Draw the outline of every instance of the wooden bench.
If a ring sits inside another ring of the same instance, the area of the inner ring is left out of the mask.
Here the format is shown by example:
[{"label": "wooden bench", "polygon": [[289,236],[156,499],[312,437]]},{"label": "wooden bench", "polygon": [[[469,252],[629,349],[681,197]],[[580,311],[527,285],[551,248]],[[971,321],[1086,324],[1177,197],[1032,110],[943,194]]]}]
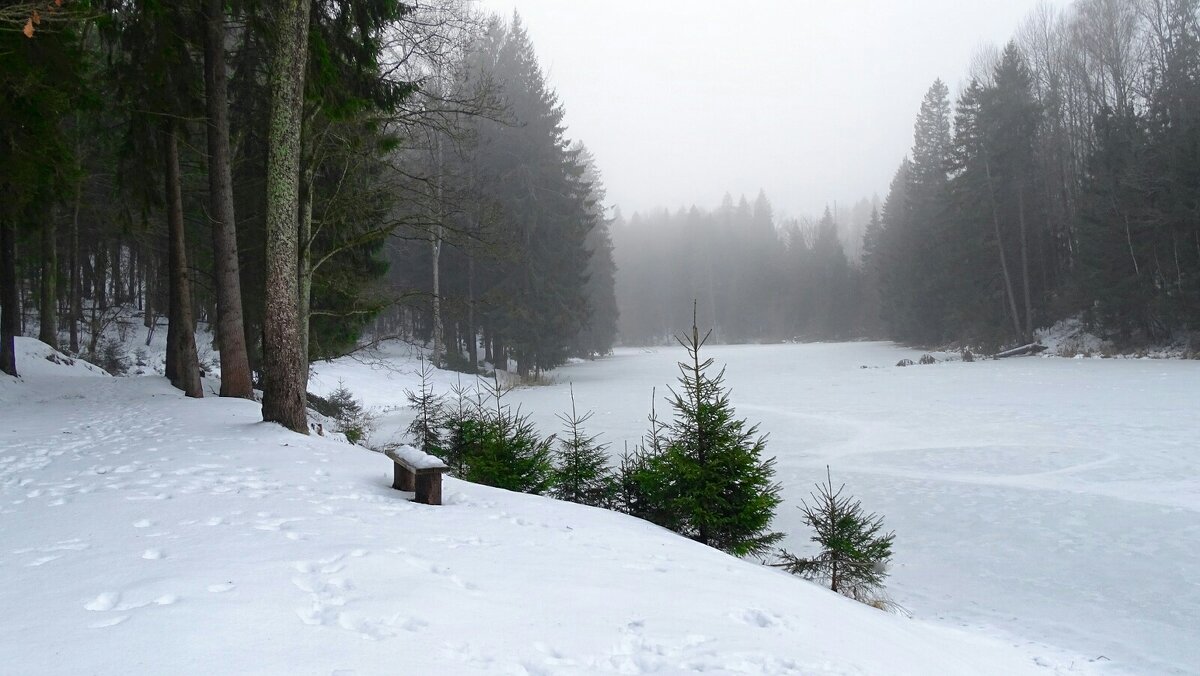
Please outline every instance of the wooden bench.
[{"label": "wooden bench", "polygon": [[437,457],[425,453],[411,446],[406,445],[391,449],[387,449],[385,453],[394,463],[395,475],[392,487],[398,490],[415,493],[414,501],[421,504],[442,505],[442,474],[449,470],[447,465]]}]

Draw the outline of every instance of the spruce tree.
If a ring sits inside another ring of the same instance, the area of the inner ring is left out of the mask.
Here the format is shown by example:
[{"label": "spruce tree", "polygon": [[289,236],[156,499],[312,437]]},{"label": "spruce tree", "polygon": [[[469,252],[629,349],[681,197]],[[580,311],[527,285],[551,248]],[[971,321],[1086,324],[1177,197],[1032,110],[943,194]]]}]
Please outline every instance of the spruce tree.
[{"label": "spruce tree", "polygon": [[444,396],[434,393],[431,380],[435,369],[427,362],[422,362],[419,372],[420,382],[419,391],[406,390],[405,395],[408,402],[414,409],[416,414],[407,431],[417,448],[426,453],[434,455],[447,461],[444,426],[446,415]]},{"label": "spruce tree", "polygon": [[552,448],[555,437],[543,438],[537,433],[528,415],[514,410],[502,401],[507,392],[496,378],[487,388],[487,395],[491,402],[491,407],[479,406],[474,412],[481,417],[467,420],[469,435],[465,440],[463,463],[465,467],[464,480],[518,492],[541,494],[548,492],[554,484],[554,469],[552,461]]},{"label": "spruce tree", "polygon": [[476,446],[483,429],[484,413],[482,401],[477,392],[473,399],[469,388],[458,382],[451,389],[451,403],[444,405],[441,426],[442,441],[444,445],[442,458],[457,477],[466,477],[467,458]]},{"label": "spruce tree", "polygon": [[664,487],[667,525],[689,538],[738,556],[765,554],[783,535],[770,529],[775,509],[781,501],[778,484],[774,483],[774,458],[762,460],[767,439],[743,419],[737,419],[724,384],[724,370],[711,377],[712,358],[701,360],[700,352],[709,336],[701,338],[694,319],[691,334],[678,340],[687,352],[689,361],[680,363],[680,391],[672,390],[671,404],[674,410],[674,418],[668,430],[667,444],[662,458],[653,463],[654,471],[669,481]]},{"label": "spruce tree", "polygon": [[581,416],[577,413],[572,386],[571,391],[571,413],[558,415],[564,426],[557,452],[558,463],[555,473],[555,487],[551,495],[561,500],[598,507],[611,507],[615,502],[617,481],[608,465],[607,444],[598,443],[596,435],[588,435],[582,428],[594,414],[590,411]]},{"label": "spruce tree", "polygon": [[844,494],[845,484],[835,490],[827,467],[827,483],[817,485],[817,492],[810,494],[812,502],[804,501],[801,507],[805,523],[816,531],[811,540],[819,545],[820,553],[810,558],[802,558],[784,550],[777,566],[806,578],[826,581],[834,591],[863,602],[878,602],[877,594],[887,576],[886,565],[890,560],[894,533],[884,533],[882,518],[873,513],[866,513],[858,500]]},{"label": "spruce tree", "polygon": [[623,454],[618,469],[617,508],[624,513],[668,527],[669,522],[663,506],[665,502],[665,484],[669,484],[669,478],[659,468],[666,445],[667,426],[658,416],[654,403],[657,399],[656,389],[652,393],[651,411],[648,417],[649,429],[641,441],[632,451],[627,448]]}]

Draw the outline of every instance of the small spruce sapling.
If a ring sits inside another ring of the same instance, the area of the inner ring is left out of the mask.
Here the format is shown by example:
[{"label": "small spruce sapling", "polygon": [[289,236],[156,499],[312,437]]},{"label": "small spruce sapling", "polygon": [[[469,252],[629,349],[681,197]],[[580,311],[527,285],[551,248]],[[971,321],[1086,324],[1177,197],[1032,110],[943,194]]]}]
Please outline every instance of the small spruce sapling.
[{"label": "small spruce sapling", "polygon": [[337,431],[345,435],[348,441],[354,444],[358,444],[366,439],[374,428],[374,419],[364,408],[361,402],[357,400],[344,382],[340,381],[338,387],[331,393],[327,399],[328,404],[332,410],[337,424]]},{"label": "small spruce sapling", "polygon": [[552,460],[552,449],[555,437],[541,438],[527,415],[514,410],[502,401],[508,392],[495,377],[486,394],[493,404],[492,408],[480,407],[481,418],[466,445],[464,461],[466,472],[463,478],[472,482],[523,493],[542,494],[551,490],[554,482],[554,468]]},{"label": "small spruce sapling", "polygon": [[607,444],[597,443],[597,436],[586,434],[583,427],[594,414],[591,410],[581,416],[577,413],[572,386],[571,391],[571,410],[569,414],[561,414],[557,416],[563,423],[563,432],[559,437],[553,496],[561,500],[597,507],[611,508],[616,500],[617,480],[608,465]]},{"label": "small spruce sapling", "polygon": [[418,449],[447,461],[444,425],[447,415],[445,397],[435,393],[432,386],[433,366],[423,361],[419,372],[420,380],[419,391],[405,390],[406,399],[415,411],[416,415],[406,430]]},{"label": "small spruce sapling", "polygon": [[652,392],[651,411],[647,418],[650,427],[639,444],[631,451],[627,446],[622,456],[618,470],[618,509],[626,514],[655,523],[669,529],[679,531],[678,524],[673,522],[667,508],[667,496],[673,479],[662,466],[667,440],[668,426],[658,417],[656,408],[657,394],[655,388]]},{"label": "small spruce sapling", "polygon": [[451,389],[450,402],[443,407],[444,416],[441,421],[444,447],[444,460],[456,477],[464,477],[467,473],[467,459],[477,445],[483,427],[484,413],[481,399],[476,389],[474,398],[471,394],[472,390],[458,381]]},{"label": "small spruce sapling", "polygon": [[780,562],[773,564],[805,579],[824,581],[834,591],[865,603],[878,605],[892,552],[894,532],[883,533],[883,519],[875,513],[865,513],[860,501],[844,494],[845,484],[835,490],[827,467],[827,482],[816,486],[816,492],[810,494],[811,503],[803,500],[801,508],[805,523],[815,531],[811,540],[819,545],[821,551],[811,558],[801,558],[785,550],[780,552]]}]

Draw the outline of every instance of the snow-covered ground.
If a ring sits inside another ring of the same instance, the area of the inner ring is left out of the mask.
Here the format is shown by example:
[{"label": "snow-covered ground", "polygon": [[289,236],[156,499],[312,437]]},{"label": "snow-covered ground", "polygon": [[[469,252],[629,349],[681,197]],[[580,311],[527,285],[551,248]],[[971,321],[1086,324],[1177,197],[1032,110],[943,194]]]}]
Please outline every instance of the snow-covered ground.
[{"label": "snow-covered ground", "polygon": [[[447,480],[445,507],[418,506],[390,488],[390,464],[380,455],[326,438],[299,436],[259,421],[259,408],[250,401],[185,399],[160,377],[110,378],[80,363],[51,363],[46,347],[25,338],[19,342],[22,382],[0,375],[0,672],[7,674],[574,674],[619,673],[986,674],[1114,673],[1110,665],[1023,638],[986,636],[974,631],[879,612],[773,570],[743,562],[618,514]],[[599,406],[602,379],[644,363],[644,378],[666,380],[670,354],[634,355],[568,369],[584,404]],[[809,442],[782,471],[791,492],[798,474],[836,452],[841,427],[810,410],[796,428]],[[894,505],[881,505],[901,535],[901,557],[912,570],[928,562],[915,551],[933,536],[919,534]],[[602,392],[624,391],[628,398],[602,407],[609,431],[646,400],[640,382],[609,383]],[[374,380],[379,373],[353,365],[337,365],[349,382]],[[547,406],[559,387],[525,393]],[[845,473],[865,495],[873,490],[860,473]],[[745,411],[780,424],[781,418],[745,403]],[[933,617],[922,598],[905,599],[921,615]],[[816,382],[793,381],[791,392],[801,393]],[[883,401],[863,403],[857,411],[884,407]],[[790,401],[774,401],[785,417]]]},{"label": "snow-covered ground", "polygon": [[[890,589],[893,598],[917,618],[998,636],[1015,643],[1046,642],[1133,673],[1200,673],[1200,401],[1200,361],[1031,358],[895,368],[901,358],[917,359],[921,353],[878,343],[714,347],[707,353],[726,365],[736,410],[770,434],[769,451],[776,456],[786,499],[776,525],[789,533],[787,547],[803,551],[808,535],[795,507],[830,466],[835,482],[842,482],[897,533]],[[509,397],[531,413],[545,433],[558,430],[555,414],[569,407],[567,383],[573,383],[578,407],[597,411],[589,427],[619,450],[643,434],[653,387],[658,388],[660,414],[670,413],[661,399],[676,376],[681,350],[621,350],[611,359],[570,365],[554,373],[558,385],[517,390]],[[415,363],[404,347],[383,355],[401,371],[347,361],[317,366],[316,387],[328,387],[340,378],[370,404],[385,409],[397,405],[405,387],[415,387]],[[411,419],[407,410],[383,414],[377,436],[385,439]],[[438,373],[442,389],[457,376]]]}]

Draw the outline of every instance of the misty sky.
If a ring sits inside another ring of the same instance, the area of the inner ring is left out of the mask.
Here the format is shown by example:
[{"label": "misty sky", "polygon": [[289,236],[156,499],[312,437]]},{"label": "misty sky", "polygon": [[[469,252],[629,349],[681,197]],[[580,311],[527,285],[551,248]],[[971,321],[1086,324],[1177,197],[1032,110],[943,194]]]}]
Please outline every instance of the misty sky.
[{"label": "misty sky", "polygon": [[570,138],[583,140],[597,157],[612,203],[627,213],[659,206],[715,206],[726,191],[751,198],[763,187],[778,210],[793,215],[815,214],[836,200],[843,205],[877,193],[884,197],[893,172],[911,145],[912,127],[922,96],[936,77],[944,78],[954,95],[980,45],[1006,42],[1038,0],[752,0],[479,0],[480,8],[510,16],[514,8],[520,12],[551,82],[566,106]]}]

